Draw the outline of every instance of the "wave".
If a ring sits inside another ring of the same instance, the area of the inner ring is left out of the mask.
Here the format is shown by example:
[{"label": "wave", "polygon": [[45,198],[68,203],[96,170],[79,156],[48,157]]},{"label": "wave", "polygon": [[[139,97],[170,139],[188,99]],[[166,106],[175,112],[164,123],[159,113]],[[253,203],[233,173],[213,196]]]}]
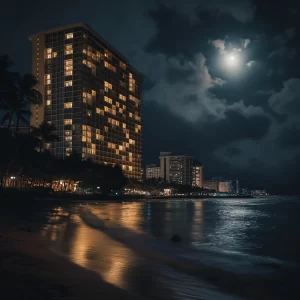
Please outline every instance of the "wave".
[{"label": "wave", "polygon": [[[221,251],[217,249],[209,249],[209,247],[197,248],[173,243],[157,239],[147,234],[133,231],[127,228],[122,227],[115,223],[101,219],[89,209],[83,208],[80,214],[81,219],[88,225],[96,229],[103,231],[111,238],[121,243],[145,257],[149,259],[169,266],[181,272],[199,277],[223,290],[239,295],[254,297],[258,299],[262,298],[270,293],[269,287],[275,282],[281,282],[287,272],[287,267],[285,263],[276,259],[261,257],[229,251]],[[273,299],[277,298],[276,291]]]}]

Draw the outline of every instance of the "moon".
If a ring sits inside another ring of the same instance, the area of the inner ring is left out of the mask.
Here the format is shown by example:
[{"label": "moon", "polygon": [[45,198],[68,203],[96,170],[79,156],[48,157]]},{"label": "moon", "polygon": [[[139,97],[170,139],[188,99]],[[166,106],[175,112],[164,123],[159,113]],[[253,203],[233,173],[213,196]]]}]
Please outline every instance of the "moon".
[{"label": "moon", "polygon": [[234,53],[230,53],[226,55],[225,54],[224,60],[224,64],[225,62],[226,67],[233,69],[237,68],[238,66],[239,68],[240,63],[240,59],[238,55],[239,54]]}]

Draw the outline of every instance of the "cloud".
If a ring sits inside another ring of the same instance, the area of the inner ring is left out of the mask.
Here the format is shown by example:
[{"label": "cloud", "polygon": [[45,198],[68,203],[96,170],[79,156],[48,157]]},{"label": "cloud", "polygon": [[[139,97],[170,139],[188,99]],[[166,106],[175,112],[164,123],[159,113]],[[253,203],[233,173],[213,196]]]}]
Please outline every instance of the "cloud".
[{"label": "cloud", "polygon": [[251,40],[249,39],[243,39],[242,42],[244,48],[248,48],[247,47],[251,42]]},{"label": "cloud", "polygon": [[294,48],[290,48],[283,46],[281,47],[276,49],[271,52],[268,56],[269,60],[270,59],[278,57],[285,57],[289,59],[293,59],[297,56],[297,52]]},{"label": "cloud", "polygon": [[209,43],[211,44],[220,51],[221,54],[225,54],[225,40],[219,39],[215,39],[217,40],[210,40]]},{"label": "cloud", "polygon": [[[226,108],[225,100],[217,98],[212,91],[214,88],[223,86],[226,82],[220,78],[212,78],[206,65],[206,60],[203,54],[199,53],[191,60],[178,57],[167,58],[165,55],[158,55],[148,56],[149,63],[147,69],[151,64],[154,69],[153,73],[154,87],[145,93],[145,101],[156,101],[161,105],[166,106],[171,112],[187,121],[192,122],[200,121],[204,122],[210,119],[221,119],[225,117],[224,115]],[[170,72],[170,68],[174,72],[185,72],[185,76],[179,77],[175,84],[167,79],[165,75]]]},{"label": "cloud", "polygon": [[290,59],[294,59],[297,54],[297,51],[293,48],[288,47],[288,45],[289,41],[293,39],[295,36],[296,31],[295,28],[288,28],[281,34],[277,34],[279,35],[274,36],[273,41],[275,44],[275,49],[269,53],[268,58],[282,57],[286,57]]},{"label": "cloud", "polygon": [[258,95],[270,96],[271,95],[275,93],[275,91],[273,90],[259,90],[255,93]]},{"label": "cloud", "polygon": [[255,62],[253,59],[251,62],[250,60],[247,64],[246,63],[247,67],[252,68],[255,63]]},{"label": "cloud", "polygon": [[279,113],[300,114],[300,78],[291,78],[283,83],[283,87],[279,92],[272,95],[269,99],[269,104],[271,108],[275,111]]},{"label": "cloud", "polygon": [[221,14],[225,14],[230,15],[239,22],[246,23],[252,20],[254,16],[255,8],[251,0],[227,0],[225,4],[223,0],[191,0],[187,1],[177,0],[165,0],[164,3],[167,7],[176,8],[176,10],[182,13],[186,14],[190,16],[192,20],[196,20],[198,11],[204,11],[217,12]]},{"label": "cloud", "polygon": [[202,2],[199,7],[202,10],[218,11],[218,12],[231,15],[234,18],[238,21],[244,23],[246,23],[252,20],[254,16],[255,11],[255,7],[252,2],[251,0],[229,0],[225,1],[221,0],[209,0],[207,1],[202,1]]},{"label": "cloud", "polygon": [[300,128],[299,124],[295,123],[293,123],[289,125],[281,130],[278,135],[276,142],[280,145],[280,147],[284,149],[288,149],[300,146]]}]

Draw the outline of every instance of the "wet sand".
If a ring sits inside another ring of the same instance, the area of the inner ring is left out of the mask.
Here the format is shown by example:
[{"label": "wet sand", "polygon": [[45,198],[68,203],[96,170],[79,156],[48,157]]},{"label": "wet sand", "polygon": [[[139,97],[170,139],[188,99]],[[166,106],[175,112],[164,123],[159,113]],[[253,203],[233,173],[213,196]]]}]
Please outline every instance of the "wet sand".
[{"label": "wet sand", "polygon": [[98,274],[83,268],[75,264],[51,250],[49,245],[39,234],[6,226],[1,228],[0,235],[0,273],[1,299],[26,299],[30,300],[41,299],[62,299],[66,300],[73,299],[142,299],[103,281]]}]

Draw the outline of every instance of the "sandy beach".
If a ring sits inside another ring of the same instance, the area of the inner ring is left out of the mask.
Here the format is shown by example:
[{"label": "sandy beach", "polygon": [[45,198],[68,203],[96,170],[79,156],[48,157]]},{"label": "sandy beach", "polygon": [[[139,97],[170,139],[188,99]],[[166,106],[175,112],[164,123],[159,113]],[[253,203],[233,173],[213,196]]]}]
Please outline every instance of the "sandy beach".
[{"label": "sandy beach", "polygon": [[40,299],[133,299],[141,299],[103,281],[98,274],[83,268],[75,264],[51,250],[49,244],[38,233],[30,232],[6,226],[1,228],[0,235],[0,266],[1,294],[7,296],[2,299],[31,299],[29,300]]}]

